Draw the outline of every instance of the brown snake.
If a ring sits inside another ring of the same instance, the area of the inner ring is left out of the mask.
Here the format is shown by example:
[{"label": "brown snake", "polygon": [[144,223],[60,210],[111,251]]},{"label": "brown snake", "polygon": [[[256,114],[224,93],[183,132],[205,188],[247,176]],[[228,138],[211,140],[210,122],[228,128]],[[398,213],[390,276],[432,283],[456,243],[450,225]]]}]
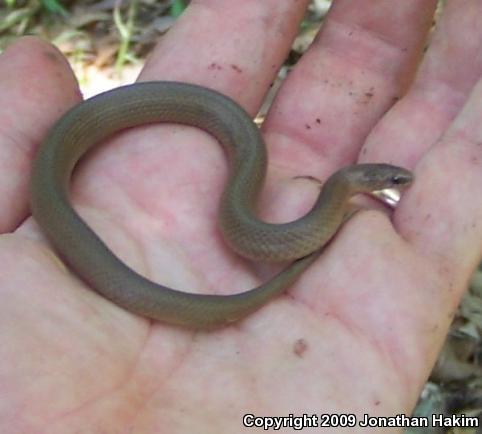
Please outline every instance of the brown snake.
[{"label": "brown snake", "polygon": [[[197,328],[215,327],[236,321],[264,305],[267,301],[287,288],[316,258],[321,248],[332,238],[344,221],[349,199],[355,194],[390,188],[402,189],[412,182],[412,173],[402,168],[385,164],[362,164],[346,167],[336,172],[326,181],[314,206],[306,215],[294,221],[282,224],[271,224],[259,220],[254,213],[256,199],[264,181],[267,161],[265,146],[259,131],[246,112],[232,100],[214,91],[194,85],[172,82],[145,82],[118,88],[85,101],[70,110],[54,125],[41,145],[33,165],[31,181],[31,208],[34,217],[56,249],[70,266],[81,278],[102,295],[132,312],[165,322]],[[155,122],[173,122],[198,127],[213,135],[225,149],[229,157],[230,175],[221,200],[219,215],[221,230],[227,243],[239,254],[255,260],[274,261],[294,260],[294,262],[270,280],[258,287],[243,293],[224,296],[186,293],[157,284],[136,273],[119,260],[77,214],[69,203],[69,184],[74,167],[82,156],[99,141],[122,129]]]}]

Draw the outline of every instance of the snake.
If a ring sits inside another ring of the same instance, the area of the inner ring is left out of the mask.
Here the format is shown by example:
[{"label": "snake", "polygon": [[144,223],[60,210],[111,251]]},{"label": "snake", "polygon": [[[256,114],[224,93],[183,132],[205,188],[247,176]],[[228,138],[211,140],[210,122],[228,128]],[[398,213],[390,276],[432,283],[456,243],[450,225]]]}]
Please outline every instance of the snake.
[{"label": "snake", "polygon": [[[130,312],[167,324],[201,330],[222,327],[244,318],[290,287],[319,255],[323,248],[335,235],[346,219],[350,200],[354,195],[391,188],[402,189],[410,185],[413,175],[407,169],[383,163],[367,163],[350,165],[337,170],[325,181],[313,206],[306,214],[295,220],[281,224],[265,222],[257,217],[257,199],[264,182],[267,164],[267,151],[260,130],[246,111],[232,99],[214,90],[193,84],[170,81],[153,81],[130,84],[97,95],[80,103],[69,110],[53,125],[39,145],[32,163],[30,186],[30,204],[33,217],[57,253],[76,275],[99,294]],[[288,265],[260,286],[240,293],[225,295],[191,293],[170,288],[152,281],[133,270],[120,260],[76,212],[70,201],[70,185],[75,166],[94,145],[122,130],[156,122],[183,124],[199,128],[213,136],[225,150],[230,172],[219,203],[219,229],[227,245],[237,253],[254,261],[280,262],[289,261]]]}]

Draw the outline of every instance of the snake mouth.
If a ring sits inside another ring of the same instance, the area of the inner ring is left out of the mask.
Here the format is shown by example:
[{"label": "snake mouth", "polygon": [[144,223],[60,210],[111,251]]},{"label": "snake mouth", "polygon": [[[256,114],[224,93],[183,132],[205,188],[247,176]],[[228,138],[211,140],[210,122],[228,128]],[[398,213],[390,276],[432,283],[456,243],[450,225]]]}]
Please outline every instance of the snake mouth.
[{"label": "snake mouth", "polygon": [[393,209],[397,206],[399,202],[401,197],[401,193],[399,189],[391,188],[381,190],[373,191],[370,195],[379,201]]}]

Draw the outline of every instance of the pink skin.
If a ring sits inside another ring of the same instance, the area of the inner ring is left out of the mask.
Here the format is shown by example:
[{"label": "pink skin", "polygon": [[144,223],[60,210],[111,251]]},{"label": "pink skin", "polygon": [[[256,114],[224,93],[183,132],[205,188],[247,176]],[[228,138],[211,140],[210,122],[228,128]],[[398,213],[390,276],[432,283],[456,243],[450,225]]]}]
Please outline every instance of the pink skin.
[{"label": "pink skin", "polygon": [[[195,333],[151,322],[126,312],[89,290],[57,261],[28,212],[27,183],[30,163],[40,139],[61,113],[81,99],[77,85],[63,57],[46,43],[30,37],[15,42],[0,58],[1,227],[4,233],[0,246],[0,432],[12,434],[129,433],[243,433],[242,414],[273,415],[332,412],[380,415],[410,413],[434,362],[472,270],[479,261],[482,236],[482,55],[482,2],[474,0],[450,1],[422,64],[416,72],[436,2],[432,0],[383,1],[337,0],[318,38],[286,80],[263,127],[270,155],[269,179],[261,200],[262,215],[273,221],[286,221],[304,213],[316,196],[318,185],[293,177],[307,174],[323,179],[340,166],[358,161],[386,161],[416,170],[416,183],[404,196],[390,224],[389,216],[376,210],[358,213],[291,291],[238,324],[212,333]],[[138,271],[163,284],[202,293],[234,293],[254,286],[265,273],[232,253],[223,245],[216,227],[216,208],[227,170],[221,148],[204,132],[173,125],[155,125],[127,132],[99,149],[78,171],[73,188],[76,207],[119,256]],[[289,48],[307,1],[197,0],[155,48],[141,76],[142,80],[173,79],[207,85],[231,96],[254,115]]]}]

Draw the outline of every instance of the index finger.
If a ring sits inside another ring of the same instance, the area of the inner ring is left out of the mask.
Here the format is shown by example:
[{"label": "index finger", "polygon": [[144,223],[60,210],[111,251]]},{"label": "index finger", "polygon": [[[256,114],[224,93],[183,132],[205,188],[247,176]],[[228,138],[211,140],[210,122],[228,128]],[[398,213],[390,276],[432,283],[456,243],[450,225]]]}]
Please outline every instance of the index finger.
[{"label": "index finger", "polygon": [[235,0],[223,1],[193,1],[176,23],[157,45],[153,51],[140,76],[140,80],[172,80],[199,84],[219,91],[233,98],[249,112],[254,115],[289,50],[308,3],[307,0],[294,2],[285,0],[249,1],[242,2]]}]

